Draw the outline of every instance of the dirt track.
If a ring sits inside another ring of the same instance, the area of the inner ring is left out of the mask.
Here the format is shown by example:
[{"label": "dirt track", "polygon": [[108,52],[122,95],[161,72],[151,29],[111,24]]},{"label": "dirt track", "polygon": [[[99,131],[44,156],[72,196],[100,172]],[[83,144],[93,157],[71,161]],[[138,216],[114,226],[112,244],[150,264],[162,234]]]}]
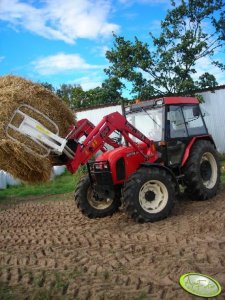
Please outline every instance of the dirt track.
[{"label": "dirt track", "polygon": [[[8,206],[0,205],[0,285],[12,288],[15,299],[134,299],[198,299],[181,289],[178,282],[180,276],[184,273],[193,271],[210,275],[219,281],[225,290],[225,194],[223,190],[216,198],[203,202],[195,202],[185,199],[178,201],[171,217],[165,220],[152,224],[138,224],[129,219],[124,213],[120,212],[111,217],[98,220],[90,220],[83,216],[75,207],[72,194],[43,197],[39,199],[31,199],[24,201],[18,201]],[[225,291],[216,299],[225,299]]]}]

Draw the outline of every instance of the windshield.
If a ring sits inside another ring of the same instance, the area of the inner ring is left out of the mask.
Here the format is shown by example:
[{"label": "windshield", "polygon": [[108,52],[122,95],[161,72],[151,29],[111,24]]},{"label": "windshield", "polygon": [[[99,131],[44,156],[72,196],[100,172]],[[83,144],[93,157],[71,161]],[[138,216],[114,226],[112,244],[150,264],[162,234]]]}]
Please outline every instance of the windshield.
[{"label": "windshield", "polygon": [[160,108],[144,110],[133,113],[131,113],[126,116],[128,121],[135,127],[151,140],[157,141],[161,141],[162,139],[162,122],[163,110],[161,106]]}]

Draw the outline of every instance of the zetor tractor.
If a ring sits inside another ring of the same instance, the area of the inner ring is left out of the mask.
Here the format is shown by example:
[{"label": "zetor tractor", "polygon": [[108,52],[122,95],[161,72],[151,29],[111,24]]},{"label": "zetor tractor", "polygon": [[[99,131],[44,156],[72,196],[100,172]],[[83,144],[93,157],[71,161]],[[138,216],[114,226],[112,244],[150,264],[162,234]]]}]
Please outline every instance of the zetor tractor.
[{"label": "zetor tractor", "polygon": [[[220,179],[220,171],[218,155],[213,139],[208,132],[197,99],[192,97],[166,97],[158,99],[146,101],[128,106],[125,110],[125,117],[116,111],[104,117],[96,127],[86,119],[78,121],[76,127],[71,126],[65,139],[59,137],[48,130],[37,121],[25,115],[22,123],[16,130],[49,147],[67,167],[70,172],[75,173],[80,165],[87,164],[88,175],[82,177],[76,188],[75,195],[76,204],[81,211],[90,218],[97,218],[111,215],[118,210],[122,203],[124,210],[137,222],[152,222],[160,220],[166,217],[171,213],[176,198],[179,194],[180,188],[185,189],[190,198],[198,200],[205,200],[215,196],[218,190]],[[89,160],[101,151],[94,161]],[[21,107],[15,112],[20,113]]]}]

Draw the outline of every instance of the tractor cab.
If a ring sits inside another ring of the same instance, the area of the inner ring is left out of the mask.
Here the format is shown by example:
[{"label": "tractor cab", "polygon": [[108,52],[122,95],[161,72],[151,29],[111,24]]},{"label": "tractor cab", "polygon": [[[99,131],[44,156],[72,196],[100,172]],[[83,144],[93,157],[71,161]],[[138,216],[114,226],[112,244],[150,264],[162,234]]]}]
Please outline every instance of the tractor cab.
[{"label": "tractor cab", "polygon": [[162,159],[168,166],[172,167],[181,164],[186,147],[193,138],[208,134],[208,132],[200,109],[198,99],[191,97],[166,97],[159,99],[146,101],[127,107],[125,111],[127,120],[149,138],[154,141]]}]

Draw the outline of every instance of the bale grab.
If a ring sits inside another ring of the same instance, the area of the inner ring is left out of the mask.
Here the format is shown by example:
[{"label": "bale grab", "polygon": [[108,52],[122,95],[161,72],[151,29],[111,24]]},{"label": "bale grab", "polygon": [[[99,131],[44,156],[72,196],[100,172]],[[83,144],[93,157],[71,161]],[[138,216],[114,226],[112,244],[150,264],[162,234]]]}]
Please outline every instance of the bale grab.
[{"label": "bale grab", "polygon": [[[67,107],[65,103],[61,100],[53,93],[42,86],[20,77],[10,75],[0,77],[0,168],[8,172],[16,178],[26,182],[32,183],[48,181],[51,175],[52,166],[57,165],[57,161],[54,155],[49,155],[45,157],[38,156],[38,151],[42,151],[38,147],[36,143],[32,143],[26,136],[13,132],[10,133],[18,140],[11,140],[8,136],[6,130],[14,112],[19,106],[23,104],[31,106],[45,115],[55,123],[56,123],[59,129],[59,136],[66,136],[68,132],[68,128],[75,123],[75,117],[73,112]],[[37,120],[50,130],[52,130],[51,124],[32,111],[27,110],[23,111],[32,117]],[[23,145],[29,143],[29,147],[35,152],[26,151],[28,150]],[[22,120],[15,120],[13,122],[19,122]]]}]

